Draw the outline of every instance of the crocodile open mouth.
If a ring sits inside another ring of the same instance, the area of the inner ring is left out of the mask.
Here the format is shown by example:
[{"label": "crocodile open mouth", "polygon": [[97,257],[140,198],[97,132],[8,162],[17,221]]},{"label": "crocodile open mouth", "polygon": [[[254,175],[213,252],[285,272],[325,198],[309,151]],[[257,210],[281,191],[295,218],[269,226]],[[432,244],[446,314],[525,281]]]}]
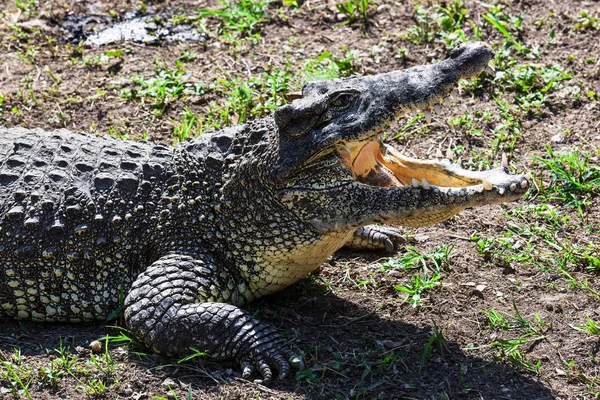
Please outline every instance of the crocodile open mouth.
[{"label": "crocodile open mouth", "polygon": [[529,185],[527,177],[510,174],[507,156],[503,154],[501,164],[498,168],[485,171],[472,171],[464,169],[457,163],[452,161],[452,155],[449,151],[445,157],[439,151],[435,160],[421,160],[405,156],[392,147],[384,144],[376,137],[370,140],[350,143],[338,143],[336,149],[341,160],[352,173],[357,182],[370,186],[384,188],[420,188],[433,191],[438,190],[449,194],[466,195],[488,191],[495,191],[499,196],[514,194],[518,198]]}]

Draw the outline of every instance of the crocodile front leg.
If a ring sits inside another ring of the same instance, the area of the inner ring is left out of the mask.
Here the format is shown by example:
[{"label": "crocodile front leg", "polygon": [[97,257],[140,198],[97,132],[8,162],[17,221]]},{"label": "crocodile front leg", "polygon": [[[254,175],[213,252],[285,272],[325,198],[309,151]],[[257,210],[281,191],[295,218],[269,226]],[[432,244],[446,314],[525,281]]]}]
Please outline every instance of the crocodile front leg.
[{"label": "crocodile front leg", "polygon": [[138,276],[125,300],[125,321],[131,332],[156,352],[168,356],[187,354],[194,348],[221,359],[234,358],[242,364],[244,378],[248,378],[257,368],[267,384],[273,377],[272,366],[278,371],[282,380],[289,372],[290,368],[287,360],[294,354],[284,344],[284,338],[271,327],[253,318],[245,311],[235,305],[225,302],[242,303],[227,283],[219,281],[219,276],[226,276],[207,258],[202,259],[180,254],[171,254],[158,260]]},{"label": "crocodile front leg", "polygon": [[344,246],[349,248],[363,250],[363,249],[372,250],[384,250],[388,252],[392,252],[399,249],[399,246],[406,243],[406,238],[402,235],[401,231],[396,228],[376,225],[367,225],[356,230],[351,238]]}]

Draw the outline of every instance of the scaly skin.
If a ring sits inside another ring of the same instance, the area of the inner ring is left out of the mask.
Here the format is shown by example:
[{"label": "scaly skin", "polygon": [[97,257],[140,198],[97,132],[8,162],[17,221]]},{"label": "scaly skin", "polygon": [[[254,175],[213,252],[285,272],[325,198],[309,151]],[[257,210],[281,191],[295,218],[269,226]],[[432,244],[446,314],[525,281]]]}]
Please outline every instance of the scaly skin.
[{"label": "scaly skin", "polygon": [[247,378],[257,369],[268,384],[276,368],[282,378],[288,374],[290,351],[273,329],[253,318],[240,307],[260,297],[278,291],[309,274],[345,243],[354,247],[391,250],[402,240],[397,231],[369,224],[382,223],[422,226],[442,221],[465,208],[518,199],[529,183],[525,177],[509,175],[507,165],[484,173],[465,171],[448,160],[422,161],[406,158],[380,143],[378,135],[394,116],[416,107],[425,108],[441,100],[461,78],[475,76],[485,68],[492,55],[488,46],[476,42],[453,49],[448,60],[437,64],[368,77],[308,83],[303,90],[303,98],[278,109],[274,116],[216,132],[170,147],[71,133],[65,130],[48,132],[0,128],[0,316],[41,321],[80,321],[103,320],[124,301],[126,326],[153,350],[164,355],[186,354],[193,347],[220,358],[237,358]]}]

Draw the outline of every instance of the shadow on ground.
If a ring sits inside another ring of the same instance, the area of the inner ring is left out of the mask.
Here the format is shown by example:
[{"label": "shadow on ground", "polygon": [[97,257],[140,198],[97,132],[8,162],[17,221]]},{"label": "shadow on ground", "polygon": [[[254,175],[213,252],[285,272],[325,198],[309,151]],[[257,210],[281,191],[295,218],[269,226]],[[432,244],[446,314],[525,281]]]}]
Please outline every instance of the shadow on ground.
[{"label": "shadow on ground", "polygon": [[[305,352],[305,358],[311,370],[297,377],[275,382],[266,393],[262,388],[262,395],[273,398],[342,398],[411,399],[437,398],[494,399],[554,399],[553,393],[543,382],[505,363],[488,361],[463,350],[460,345],[447,339],[434,340],[436,327],[432,324],[420,327],[397,320],[380,318],[368,304],[369,298],[346,299],[333,293],[324,293],[322,284],[309,280],[304,281],[251,307],[263,319],[289,333],[297,346]],[[116,334],[114,329],[98,325],[39,324],[4,321],[0,326],[0,349],[7,354],[18,348],[24,356],[46,356],[46,349],[57,349],[61,340],[73,350],[78,346],[87,347],[90,341],[108,334]],[[218,394],[218,398],[254,398],[253,390],[240,389],[239,385],[250,385],[236,381],[223,385],[205,377],[194,376],[189,369],[172,367],[174,361],[161,358],[147,357],[132,361],[131,368],[151,373],[145,384],[145,388],[160,387],[167,376],[177,380],[183,388],[191,387],[203,394]],[[228,368],[237,369],[233,363],[214,364],[210,363],[202,368],[215,376],[226,376]],[[129,379],[125,376],[119,380],[124,384]],[[352,292],[351,296],[363,295]]]}]

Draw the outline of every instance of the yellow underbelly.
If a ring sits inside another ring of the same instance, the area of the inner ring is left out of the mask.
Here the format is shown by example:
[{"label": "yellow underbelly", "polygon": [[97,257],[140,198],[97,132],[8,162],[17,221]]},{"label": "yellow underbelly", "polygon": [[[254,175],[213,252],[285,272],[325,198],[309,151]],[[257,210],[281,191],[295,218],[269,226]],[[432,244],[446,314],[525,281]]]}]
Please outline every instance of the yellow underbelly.
[{"label": "yellow underbelly", "polygon": [[352,236],[354,229],[333,232],[322,238],[317,242],[296,248],[291,251],[281,252],[275,252],[265,257],[261,263],[261,270],[254,279],[250,279],[250,288],[255,298],[274,293],[294,283],[303,278],[319,266],[331,255],[346,243]]}]

